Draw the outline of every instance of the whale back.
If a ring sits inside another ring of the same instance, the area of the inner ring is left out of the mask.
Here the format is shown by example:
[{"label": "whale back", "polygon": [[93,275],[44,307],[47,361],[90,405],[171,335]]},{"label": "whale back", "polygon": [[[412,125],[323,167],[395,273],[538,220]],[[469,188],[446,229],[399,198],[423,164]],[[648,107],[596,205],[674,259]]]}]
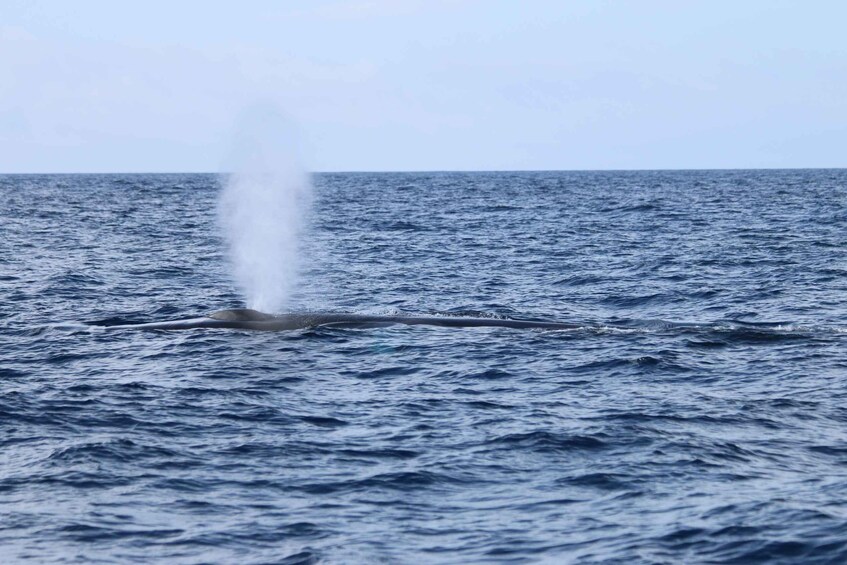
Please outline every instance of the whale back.
[{"label": "whale back", "polygon": [[276,315],[267,314],[251,309],[242,308],[217,311],[205,317],[161,322],[106,326],[112,329],[156,329],[169,330],[203,328],[221,328],[278,331],[311,328],[320,326],[335,327],[381,327],[395,324],[416,325],[428,325],[446,327],[502,327],[518,329],[545,329],[550,330],[577,329],[586,325],[564,322],[486,318],[427,316],[389,316],[310,312],[306,313],[291,313]]},{"label": "whale back", "polygon": [[264,321],[273,320],[274,316],[269,314],[263,313],[253,309],[243,308],[238,309],[231,309],[216,311],[207,317],[220,321],[235,322],[241,322]]}]

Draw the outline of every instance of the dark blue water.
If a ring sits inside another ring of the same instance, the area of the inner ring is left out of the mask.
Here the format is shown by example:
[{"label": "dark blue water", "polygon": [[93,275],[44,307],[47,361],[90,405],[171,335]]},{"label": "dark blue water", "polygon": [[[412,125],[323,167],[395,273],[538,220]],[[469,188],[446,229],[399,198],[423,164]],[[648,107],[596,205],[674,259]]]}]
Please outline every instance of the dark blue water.
[{"label": "dark blue water", "polygon": [[304,247],[306,271],[295,305],[304,309],[375,313],[475,315],[579,321],[585,327],[569,331],[411,327],[307,330],[273,333],[202,329],[180,332],[105,331],[85,321],[142,322],[182,318],[243,304],[231,280],[215,215],[218,178],[208,175],[0,176],[0,561],[7,562],[317,563],[427,562],[840,563],[847,561],[847,170],[412,174],[317,174],[313,225]]}]

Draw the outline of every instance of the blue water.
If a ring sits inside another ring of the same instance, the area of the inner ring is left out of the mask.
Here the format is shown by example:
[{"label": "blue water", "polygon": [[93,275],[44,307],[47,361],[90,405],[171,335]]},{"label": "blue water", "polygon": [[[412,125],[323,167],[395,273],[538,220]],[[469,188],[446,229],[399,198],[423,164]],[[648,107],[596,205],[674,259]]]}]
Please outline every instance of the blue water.
[{"label": "blue water", "polygon": [[200,329],[181,332],[108,331],[87,323],[127,323],[177,319],[244,304],[231,278],[214,208],[220,184],[213,175],[0,176],[0,562],[320,563],[617,562],[640,563],[847,563],[847,170],[752,171],[370,174],[316,174],[314,216],[304,246],[304,280],[293,303],[300,309],[379,314],[445,314],[561,320],[585,325],[568,331],[393,326],[364,329],[321,328],[274,333]]}]

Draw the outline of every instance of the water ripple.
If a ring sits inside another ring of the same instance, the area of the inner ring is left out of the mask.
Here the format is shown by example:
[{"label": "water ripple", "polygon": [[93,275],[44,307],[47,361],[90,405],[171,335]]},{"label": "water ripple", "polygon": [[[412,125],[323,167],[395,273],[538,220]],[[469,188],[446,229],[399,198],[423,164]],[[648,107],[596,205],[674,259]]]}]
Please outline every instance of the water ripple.
[{"label": "water ripple", "polygon": [[704,171],[344,174],[317,175],[315,211],[303,248],[304,282],[294,301],[299,310],[564,320],[578,328],[552,332],[414,327],[316,328],[284,333],[236,331],[118,332],[93,327],[195,316],[242,303],[227,270],[222,240],[214,222],[218,179],[211,175],[58,175],[0,176],[0,494],[0,553],[7,562],[332,563],[427,562],[843,563],[847,561],[847,440],[845,268],[847,264],[847,171]]}]

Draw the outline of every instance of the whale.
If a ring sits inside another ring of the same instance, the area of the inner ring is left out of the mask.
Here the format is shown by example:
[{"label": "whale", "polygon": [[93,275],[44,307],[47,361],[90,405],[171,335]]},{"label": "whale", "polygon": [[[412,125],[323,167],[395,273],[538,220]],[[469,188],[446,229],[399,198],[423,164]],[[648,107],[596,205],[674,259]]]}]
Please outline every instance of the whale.
[{"label": "whale", "polygon": [[381,327],[396,325],[421,325],[456,328],[487,327],[496,327],[516,329],[569,330],[584,327],[584,325],[552,321],[523,320],[496,318],[434,316],[370,315],[310,312],[304,313],[292,313],[273,315],[246,308],[237,308],[217,311],[205,316],[178,320],[132,324],[106,325],[107,330],[185,330],[201,328],[218,329],[232,329],[266,331],[279,331],[326,327],[358,328]]}]

